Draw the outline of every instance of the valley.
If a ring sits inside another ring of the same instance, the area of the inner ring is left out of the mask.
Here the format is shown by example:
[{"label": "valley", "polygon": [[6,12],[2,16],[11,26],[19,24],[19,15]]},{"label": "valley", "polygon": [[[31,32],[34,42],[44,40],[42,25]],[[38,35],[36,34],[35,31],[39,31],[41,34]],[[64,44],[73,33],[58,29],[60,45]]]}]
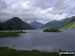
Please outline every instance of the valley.
[{"label": "valley", "polygon": [[[60,49],[68,51],[73,51],[75,50],[74,46],[75,48],[75,45],[71,44],[75,42],[75,33],[74,35],[75,31],[75,17],[68,18],[60,21],[54,21],[56,20],[46,23],[48,24],[44,24],[37,21],[31,22],[33,23],[29,23],[22,21],[20,18],[16,17],[15,17],[11,19],[6,21],[7,22],[1,22],[0,25],[0,49],[2,53],[0,53],[0,55],[4,56],[8,56],[12,55],[11,56],[15,55],[18,56],[20,55],[25,56],[29,56],[27,55],[32,56],[32,55],[35,56],[35,55],[38,56],[40,54],[41,54],[40,56],[46,55],[47,56],[59,56],[58,52],[59,50]],[[28,54],[26,53],[30,53],[30,55]],[[10,53],[11,51],[11,55]],[[17,51],[18,50],[20,51]],[[4,53],[6,54],[3,54]],[[34,54],[35,53],[37,54]]]}]

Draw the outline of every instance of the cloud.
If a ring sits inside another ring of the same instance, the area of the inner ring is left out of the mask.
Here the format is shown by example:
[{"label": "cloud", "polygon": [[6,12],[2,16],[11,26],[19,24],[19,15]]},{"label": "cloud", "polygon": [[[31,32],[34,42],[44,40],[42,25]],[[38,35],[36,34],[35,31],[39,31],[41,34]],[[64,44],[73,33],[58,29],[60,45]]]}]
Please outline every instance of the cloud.
[{"label": "cloud", "polygon": [[52,20],[59,20],[69,17],[73,16],[75,13],[75,0],[0,0],[0,19],[3,20],[11,19],[11,18],[16,16],[19,17],[25,21],[29,22],[36,21],[42,22],[45,23]]}]

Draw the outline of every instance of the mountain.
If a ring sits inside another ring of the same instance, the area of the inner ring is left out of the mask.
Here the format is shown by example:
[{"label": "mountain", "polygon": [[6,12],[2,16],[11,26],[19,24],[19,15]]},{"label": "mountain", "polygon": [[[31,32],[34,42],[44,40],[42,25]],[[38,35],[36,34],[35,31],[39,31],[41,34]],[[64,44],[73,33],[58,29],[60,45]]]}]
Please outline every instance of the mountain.
[{"label": "mountain", "polygon": [[35,21],[29,24],[33,27],[33,28],[38,29],[42,28],[43,25],[45,25],[39,22]]},{"label": "mountain", "polygon": [[64,20],[59,21],[55,20],[54,20],[50,22],[49,22],[42,27],[47,28],[58,28],[67,24],[73,20],[74,20],[75,16],[72,16],[74,17],[64,19]]},{"label": "mountain", "polygon": [[70,22],[60,27],[60,29],[75,29],[75,17],[70,18],[72,19]]},{"label": "mountain", "polygon": [[6,25],[7,23],[7,25],[12,27],[16,29],[32,29],[32,28],[28,23],[24,22],[19,18],[17,17],[13,17],[13,18],[5,22]]}]

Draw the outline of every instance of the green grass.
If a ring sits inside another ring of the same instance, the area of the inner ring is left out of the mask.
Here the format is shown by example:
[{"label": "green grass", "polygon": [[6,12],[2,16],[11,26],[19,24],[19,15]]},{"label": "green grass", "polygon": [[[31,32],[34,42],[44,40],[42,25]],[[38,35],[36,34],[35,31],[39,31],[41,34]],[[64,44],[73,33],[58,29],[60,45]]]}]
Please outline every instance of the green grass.
[{"label": "green grass", "polygon": [[16,34],[25,33],[23,32],[0,32],[0,38],[4,37],[8,37],[18,35]]},{"label": "green grass", "polygon": [[71,27],[74,23],[75,25],[75,21],[73,21],[59,28],[62,29],[69,29],[69,27]]},{"label": "green grass", "polygon": [[12,49],[10,49],[6,47],[0,47],[0,56],[58,56],[60,55],[56,52],[42,52],[35,50],[30,51],[20,50],[19,51]]}]

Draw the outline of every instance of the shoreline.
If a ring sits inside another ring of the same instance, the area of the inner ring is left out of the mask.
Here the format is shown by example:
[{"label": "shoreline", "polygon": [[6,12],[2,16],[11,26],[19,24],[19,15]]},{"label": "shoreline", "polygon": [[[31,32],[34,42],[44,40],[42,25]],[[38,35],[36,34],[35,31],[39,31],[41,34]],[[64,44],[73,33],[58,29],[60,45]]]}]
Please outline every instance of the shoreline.
[{"label": "shoreline", "polygon": [[15,36],[22,33],[27,33],[25,32],[21,32],[19,31],[15,32],[17,31],[11,32],[7,31],[9,32],[0,32],[0,38],[4,37],[8,37]]}]

